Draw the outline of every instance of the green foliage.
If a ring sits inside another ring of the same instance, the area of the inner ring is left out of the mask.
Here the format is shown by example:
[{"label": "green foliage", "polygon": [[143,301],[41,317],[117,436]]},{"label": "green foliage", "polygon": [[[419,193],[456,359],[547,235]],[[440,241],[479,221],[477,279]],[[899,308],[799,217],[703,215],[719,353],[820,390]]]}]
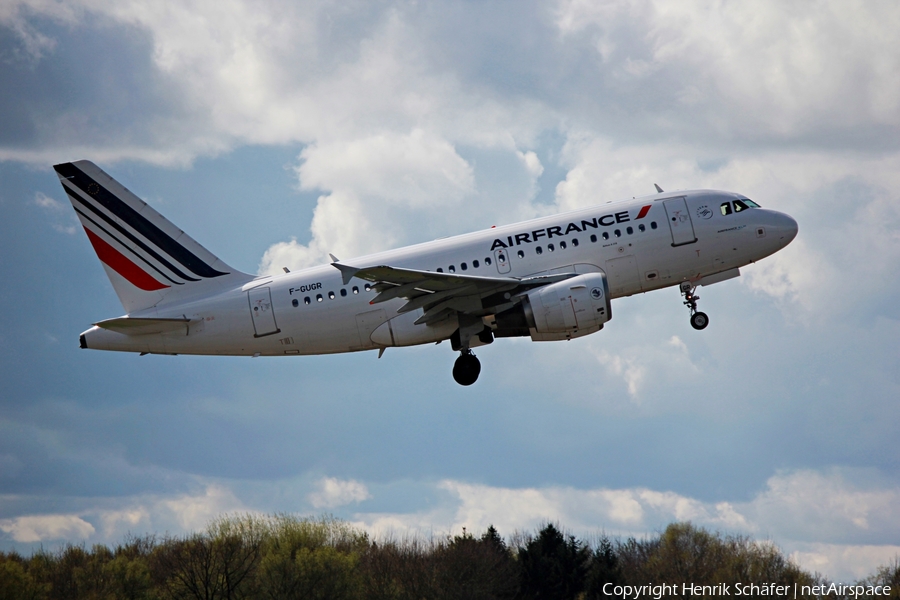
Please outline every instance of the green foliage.
[{"label": "green foliage", "polygon": [[4,555],[0,554],[0,600],[42,600],[46,598],[50,587],[49,583],[38,583],[31,573],[27,571],[22,558],[16,554]]},{"label": "green foliage", "polygon": [[262,597],[275,599],[284,598],[334,599],[339,600],[358,597],[361,587],[360,574],[357,568],[360,556],[368,547],[367,536],[357,532],[347,525],[334,519],[302,520],[292,516],[280,515],[271,521],[258,575]]},{"label": "green foliage", "polygon": [[[605,536],[588,545],[549,523],[534,535],[519,536],[511,549],[493,526],[478,537],[468,533],[442,538],[371,541],[366,533],[331,517],[311,519],[287,515],[230,515],[212,521],[205,531],[180,537],[130,538],[115,549],[69,545],[54,553],[39,552],[26,559],[14,553],[0,553],[0,599],[51,600],[267,599],[418,600],[545,598],[601,599],[605,583],[639,585],[654,582],[701,585],[766,583],[812,585],[824,582],[798,568],[772,544],[737,536],[727,536],[684,523],[671,524],[661,535],[642,540],[613,541]],[[900,598],[900,561],[896,560],[860,583],[867,585],[891,585],[891,598]]]},{"label": "green foliage", "polygon": [[619,553],[627,583],[638,585],[651,581],[673,583],[680,587],[684,583],[697,585],[772,583],[782,585],[810,585],[816,582],[812,576],[802,571],[771,544],[756,542],[741,536],[724,536],[696,527],[690,523],[676,523],[668,526],[659,539],[646,542],[638,542],[632,538],[620,547]]}]

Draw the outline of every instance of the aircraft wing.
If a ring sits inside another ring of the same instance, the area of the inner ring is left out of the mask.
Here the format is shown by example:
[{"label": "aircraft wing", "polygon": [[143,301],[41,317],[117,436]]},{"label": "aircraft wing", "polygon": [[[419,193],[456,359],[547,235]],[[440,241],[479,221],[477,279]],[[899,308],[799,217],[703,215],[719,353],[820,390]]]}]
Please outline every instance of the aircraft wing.
[{"label": "aircraft wing", "polygon": [[399,314],[422,308],[425,313],[417,320],[416,324],[438,321],[455,313],[481,316],[509,308],[517,301],[514,297],[524,291],[573,277],[577,273],[567,273],[523,278],[507,277],[488,277],[416,270],[392,267],[387,265],[357,268],[336,262],[331,263],[342,272],[345,285],[353,276],[374,283],[373,289],[378,293],[369,303],[376,304],[398,298],[407,299],[406,303],[397,310]]}]

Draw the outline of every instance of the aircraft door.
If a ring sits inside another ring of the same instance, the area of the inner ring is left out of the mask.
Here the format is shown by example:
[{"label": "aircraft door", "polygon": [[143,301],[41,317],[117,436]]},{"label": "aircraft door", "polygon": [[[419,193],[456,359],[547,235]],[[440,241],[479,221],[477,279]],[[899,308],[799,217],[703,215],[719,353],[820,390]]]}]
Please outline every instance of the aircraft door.
[{"label": "aircraft door", "polygon": [[499,273],[504,274],[509,273],[511,269],[509,254],[508,249],[504,248],[499,248],[494,250],[494,259]]},{"label": "aircraft door", "polygon": [[261,337],[280,332],[276,324],[270,291],[270,287],[258,287],[248,291],[248,300],[255,333],[254,337]]},{"label": "aircraft door", "polygon": [[694,231],[689,211],[684,197],[680,197],[669,199],[664,201],[664,205],[667,215],[673,241],[671,246],[676,246],[693,243],[697,241]]}]

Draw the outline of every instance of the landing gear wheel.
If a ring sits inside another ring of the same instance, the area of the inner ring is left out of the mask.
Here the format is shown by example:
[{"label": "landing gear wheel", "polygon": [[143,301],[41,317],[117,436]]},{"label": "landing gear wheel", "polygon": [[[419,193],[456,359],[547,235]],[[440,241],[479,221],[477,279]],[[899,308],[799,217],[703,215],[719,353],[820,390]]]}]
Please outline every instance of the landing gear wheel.
[{"label": "landing gear wheel", "polygon": [[452,373],[455,381],[459,384],[465,386],[472,385],[477,379],[481,370],[480,362],[474,354],[469,350],[464,350],[455,362]]},{"label": "landing gear wheel", "polygon": [[709,323],[709,318],[705,313],[701,312],[696,312],[691,315],[690,322],[692,327],[696,330],[701,330],[705,328]]}]

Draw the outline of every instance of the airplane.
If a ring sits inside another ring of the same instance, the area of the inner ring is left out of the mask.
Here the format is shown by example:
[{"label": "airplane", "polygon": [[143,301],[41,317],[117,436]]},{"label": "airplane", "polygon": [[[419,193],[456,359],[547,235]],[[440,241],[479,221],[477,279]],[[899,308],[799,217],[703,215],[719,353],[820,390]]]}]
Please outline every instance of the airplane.
[{"label": "airplane", "polygon": [[85,160],[53,166],[127,314],[98,322],[80,335],[80,348],[153,354],[272,356],[329,354],[384,349],[448,341],[458,356],[451,371],[455,381],[464,386],[474,384],[482,368],[472,349],[506,337],[529,337],[534,341],[570,340],[599,331],[612,317],[611,300],[677,285],[694,329],[703,330],[710,319],[698,309],[696,289],[740,276],[740,268],[785,248],[797,235],[798,223],[787,214],[763,208],[742,194],[711,190],[665,192],[655,183],[657,193],[345,260],[330,255],[332,263],[276,275],[248,275],[223,262],[91,162]]}]

